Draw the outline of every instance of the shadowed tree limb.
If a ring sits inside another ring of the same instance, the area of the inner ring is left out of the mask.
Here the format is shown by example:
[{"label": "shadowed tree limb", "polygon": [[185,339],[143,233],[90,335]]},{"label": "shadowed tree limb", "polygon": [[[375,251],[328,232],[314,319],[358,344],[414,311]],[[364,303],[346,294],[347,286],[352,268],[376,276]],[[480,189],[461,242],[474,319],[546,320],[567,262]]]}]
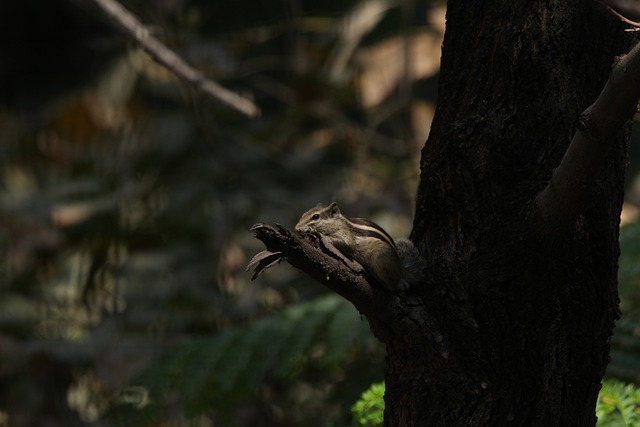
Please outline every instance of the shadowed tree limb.
[{"label": "shadowed tree limb", "polygon": [[[379,287],[372,286],[362,272],[357,272],[350,268],[340,259],[328,249],[323,247],[322,241],[311,234],[300,234],[291,232],[279,224],[273,226],[259,222],[251,228],[257,239],[264,243],[267,250],[259,253],[249,263],[247,270],[254,269],[253,279],[267,269],[283,260],[300,270],[352,303],[360,313],[366,316],[374,335],[384,343],[388,343],[393,339],[406,341],[404,348],[412,348],[411,342],[427,339],[433,343],[429,352],[445,358],[449,357],[449,344],[443,338],[441,328],[436,319],[425,311],[424,303],[417,295],[410,293],[391,293]],[[424,354],[419,357],[428,356]]]},{"label": "shadowed tree limb", "polygon": [[538,225],[538,229],[549,235],[565,230],[574,223],[579,214],[583,211],[590,199],[592,186],[599,170],[607,160],[607,152],[617,136],[637,109],[637,104],[640,97],[640,44],[637,44],[629,53],[621,58],[614,66],[608,81],[596,101],[581,114],[577,130],[560,164],[554,172],[548,185],[537,197],[535,201]]},{"label": "shadowed tree limb", "polygon": [[[254,225],[251,229],[255,236],[265,244],[267,251],[256,255],[247,268],[247,270],[255,266],[254,278],[264,270],[277,263],[276,257],[286,261],[293,266],[302,271],[352,303],[363,315],[381,314],[375,309],[374,290],[363,275],[353,271],[340,260],[324,251],[319,240],[310,235],[300,236],[279,225],[274,226],[259,223]],[[259,264],[263,260],[267,260],[263,264]]]},{"label": "shadowed tree limb", "polygon": [[[347,265],[330,250],[324,247],[320,239],[313,234],[303,233],[293,233],[279,224],[274,226],[258,222],[251,229],[257,239],[263,242],[267,249],[254,256],[246,270],[255,269],[252,280],[264,271],[284,260],[352,303],[368,320],[375,336],[385,343],[397,338],[407,342],[404,348],[412,348],[411,342],[426,339],[432,342],[431,351],[448,359],[450,348],[442,334],[442,329],[435,317],[427,313],[426,306],[433,312],[443,311],[442,301],[425,303],[419,296],[410,292],[389,292],[378,286],[372,286],[363,273],[355,271]],[[455,301],[461,295],[448,295],[445,299],[447,308],[460,308]],[[477,325],[466,324],[461,327],[474,329]],[[471,348],[471,343],[466,343]]]},{"label": "shadowed tree limb", "polygon": [[260,115],[260,110],[254,103],[226,89],[214,81],[207,78],[198,70],[186,63],[183,59],[153,36],[148,29],[130,12],[115,0],[92,0],[109,18],[113,22],[138,43],[154,60],[168,69],[177,76],[192,85],[199,91],[208,95],[249,117],[256,117]]}]

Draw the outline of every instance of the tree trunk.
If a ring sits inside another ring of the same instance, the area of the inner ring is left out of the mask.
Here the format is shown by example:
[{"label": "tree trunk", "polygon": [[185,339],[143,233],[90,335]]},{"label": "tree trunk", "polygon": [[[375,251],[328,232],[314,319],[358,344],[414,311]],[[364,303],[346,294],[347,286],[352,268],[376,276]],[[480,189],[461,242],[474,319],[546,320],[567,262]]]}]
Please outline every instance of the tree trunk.
[{"label": "tree trunk", "polygon": [[368,320],[375,335],[387,346],[385,426],[594,426],[595,404],[608,359],[609,341],[619,312],[617,290],[618,231],[626,151],[622,129],[636,108],[640,92],[640,44],[616,62],[614,56],[626,53],[629,42],[620,24],[601,4],[585,0],[449,1],[448,7],[437,110],[429,138],[423,150],[415,220],[411,237],[424,259],[426,275],[422,284],[400,291],[386,290],[368,282],[367,276],[351,269],[320,244],[319,236],[294,234],[281,227],[258,224],[252,229],[267,248],[250,262],[257,274],[284,259],[352,302]]},{"label": "tree trunk", "polygon": [[620,24],[598,3],[587,1],[449,1],[437,109],[430,136],[422,152],[421,175],[412,237],[427,261],[428,281],[415,297],[398,297],[394,316],[403,329],[374,324],[374,331],[387,345],[385,426],[593,426],[595,403],[608,359],[610,335],[619,312],[617,290],[618,226],[623,194],[623,176],[626,149],[621,137],[605,152],[603,164],[595,167],[589,181],[569,184],[584,188],[585,199],[570,200],[564,207],[535,226],[537,196],[545,189],[580,125],[580,113],[593,103],[607,80],[615,57],[627,51],[629,41]]}]

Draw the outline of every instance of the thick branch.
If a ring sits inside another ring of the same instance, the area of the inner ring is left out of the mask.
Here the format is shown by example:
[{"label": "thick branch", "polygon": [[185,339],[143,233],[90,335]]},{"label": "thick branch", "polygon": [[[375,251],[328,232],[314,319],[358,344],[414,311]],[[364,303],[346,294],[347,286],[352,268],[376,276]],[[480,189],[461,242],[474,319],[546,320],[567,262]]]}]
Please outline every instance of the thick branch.
[{"label": "thick branch", "polygon": [[260,113],[259,108],[252,102],[226,89],[215,82],[205,77],[201,72],[187,64],[184,60],[154,37],[146,27],[132,14],[115,0],[93,0],[112,21],[138,43],[155,61],[164,66],[177,76],[190,84],[200,91],[222,102],[249,117],[257,117]]},{"label": "thick branch", "polygon": [[[251,228],[257,238],[263,242],[267,249],[254,257],[247,268],[255,270],[253,278],[280,261],[284,260],[351,302],[367,319],[375,336],[385,343],[401,341],[406,352],[413,348],[412,342],[421,342],[425,339],[432,343],[430,350],[439,356],[445,354],[447,359],[451,351],[449,342],[444,338],[436,318],[426,312],[423,303],[417,295],[410,293],[390,293],[379,287],[372,287],[363,274],[352,270],[332,252],[323,247],[322,242],[313,235],[292,233],[281,225],[271,226],[266,224],[258,223]],[[434,308],[434,312],[440,312],[440,308]],[[447,323],[451,326],[451,319],[447,319]],[[419,357],[428,357],[421,353]],[[469,340],[466,345],[471,345]]]},{"label": "thick branch", "polygon": [[535,198],[540,230],[546,230],[545,233],[554,233],[567,229],[584,209],[590,199],[595,178],[603,164],[607,161],[609,148],[626,123],[636,110],[640,92],[640,44],[638,44],[615,65],[603,90],[595,102],[581,114],[578,129],[559,166],[554,172],[548,186]]},{"label": "thick branch", "polygon": [[[275,227],[260,223],[253,226],[251,230],[255,233],[256,237],[264,243],[269,252],[275,254],[279,253],[281,257],[293,266],[302,271],[349,301],[363,314],[368,316],[376,312],[374,301],[374,291],[363,275],[354,272],[338,259],[322,251],[318,242],[311,243],[312,239],[302,238],[281,226]],[[268,268],[273,262],[263,267]],[[260,272],[256,267],[256,274]]]}]

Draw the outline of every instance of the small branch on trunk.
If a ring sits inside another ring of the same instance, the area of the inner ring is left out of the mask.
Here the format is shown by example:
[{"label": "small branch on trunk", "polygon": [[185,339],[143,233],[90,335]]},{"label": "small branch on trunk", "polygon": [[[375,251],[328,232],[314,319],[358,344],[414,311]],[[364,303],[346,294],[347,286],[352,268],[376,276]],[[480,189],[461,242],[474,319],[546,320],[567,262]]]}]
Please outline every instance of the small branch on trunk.
[{"label": "small branch on trunk", "polygon": [[623,22],[634,27],[633,29],[627,29],[624,31],[637,31],[640,27],[640,23],[631,20],[625,17],[616,11],[611,7],[607,6],[608,11],[611,13]]},{"label": "small branch on trunk", "polygon": [[624,30],[627,31],[639,31],[640,23],[636,22],[640,14],[640,6],[635,2],[615,0],[596,0],[600,3],[612,14],[625,23],[634,27],[635,28]]},{"label": "small branch on trunk", "polygon": [[92,0],[112,21],[139,44],[155,61],[164,66],[177,76],[192,85],[199,91],[208,95],[249,117],[257,117],[260,113],[259,108],[252,102],[226,89],[214,81],[207,78],[199,71],[188,64],[179,56],[167,47],[151,34],[147,27],[142,24],[135,16],[115,0]]},{"label": "small branch on trunk", "polygon": [[365,315],[375,336],[385,344],[395,340],[405,341],[405,348],[410,349],[412,340],[419,341],[418,336],[426,335],[433,344],[430,349],[439,354],[448,356],[448,345],[435,318],[425,312],[419,297],[415,294],[403,293],[390,293],[383,289],[371,286],[362,272],[357,272],[345,264],[343,259],[324,246],[320,238],[312,234],[300,233],[293,233],[277,223],[275,226],[259,223],[250,228],[257,238],[265,244],[266,250],[259,253],[250,261],[247,270],[254,269],[252,280],[267,269],[284,260],[352,303],[361,314]]},{"label": "small branch on trunk", "polygon": [[286,260],[289,264],[306,273],[313,278],[349,301],[363,314],[369,316],[376,313],[374,295],[374,290],[363,275],[353,271],[331,253],[323,251],[320,241],[312,235],[298,235],[277,224],[274,226],[258,223],[251,228],[257,238],[265,244],[267,250],[257,254],[249,264],[247,270],[255,267],[254,278],[268,268],[282,260]]},{"label": "small branch on trunk", "polygon": [[587,205],[592,193],[592,187],[599,171],[608,158],[607,154],[616,137],[622,130],[625,124],[635,112],[640,94],[640,44],[636,44],[633,49],[616,63],[604,88],[595,102],[581,114],[577,130],[560,164],[553,174],[547,186],[536,198],[537,230],[549,235],[567,230],[574,222]]}]

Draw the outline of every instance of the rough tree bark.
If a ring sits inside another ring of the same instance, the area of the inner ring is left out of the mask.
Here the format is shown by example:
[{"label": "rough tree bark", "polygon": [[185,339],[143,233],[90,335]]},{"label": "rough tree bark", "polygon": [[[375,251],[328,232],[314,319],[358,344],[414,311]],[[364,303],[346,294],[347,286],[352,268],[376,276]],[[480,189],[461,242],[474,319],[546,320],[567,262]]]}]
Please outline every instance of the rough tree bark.
[{"label": "rough tree bark", "polygon": [[617,290],[618,229],[626,151],[622,130],[635,109],[640,90],[640,50],[638,46],[612,69],[615,57],[628,51],[630,41],[619,22],[598,3],[578,0],[517,1],[480,1],[449,0],[439,91],[440,97],[431,133],[422,153],[421,174],[412,239],[420,249],[429,273],[421,287],[392,295],[371,285],[326,253],[319,244],[276,228],[259,224],[254,230],[270,252],[256,260],[260,271],[282,257],[351,301],[368,319],[374,333],[387,347],[385,426],[593,426],[595,403],[608,358],[610,335],[619,312]]},{"label": "rough tree bark", "polygon": [[[449,1],[447,30],[443,50],[439,105],[429,139],[422,153],[422,173],[412,238],[418,243],[433,275],[432,295],[422,295],[427,300],[440,300],[439,295],[454,294],[446,310],[437,316],[449,357],[431,373],[416,375],[415,368],[390,352],[387,385],[392,387],[387,402],[391,425],[403,425],[404,420],[432,420],[426,425],[485,425],[583,426],[595,424],[594,406],[608,359],[609,340],[618,311],[617,285],[618,228],[621,205],[625,152],[623,140],[612,141],[632,112],[627,105],[613,134],[584,137],[604,130],[604,125],[592,123],[591,113],[580,115],[597,97],[608,78],[615,56],[627,51],[627,40],[618,22],[597,3],[581,1],[511,2],[473,2]],[[438,405],[425,405],[414,399],[416,408],[412,410],[396,395],[409,395],[405,382],[396,379],[417,376],[415,395],[438,396]]]}]

